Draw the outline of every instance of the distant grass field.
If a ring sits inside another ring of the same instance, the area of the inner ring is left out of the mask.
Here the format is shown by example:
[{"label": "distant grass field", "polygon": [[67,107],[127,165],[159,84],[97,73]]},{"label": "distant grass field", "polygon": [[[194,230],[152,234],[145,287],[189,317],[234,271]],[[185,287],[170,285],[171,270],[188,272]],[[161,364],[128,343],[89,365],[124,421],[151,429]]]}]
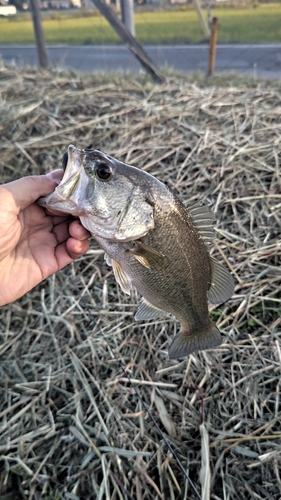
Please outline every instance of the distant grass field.
[{"label": "distant grass field", "polygon": [[[261,6],[241,9],[237,8],[220,8],[212,10],[212,14],[219,18],[219,42],[242,42],[246,43],[265,42],[281,42],[281,4],[270,4]],[[185,11],[163,11],[140,13],[135,14],[136,34],[138,41],[142,43],[197,43],[205,40],[195,10],[187,10]],[[75,44],[99,44],[116,43],[120,40],[113,30],[102,16],[96,15],[89,17],[80,17],[61,15],[59,13],[53,16],[57,19],[44,19],[43,24],[47,43],[52,44],[60,43]],[[12,19],[0,19],[0,44],[34,44],[34,37],[32,23],[29,15],[22,18]]]}]

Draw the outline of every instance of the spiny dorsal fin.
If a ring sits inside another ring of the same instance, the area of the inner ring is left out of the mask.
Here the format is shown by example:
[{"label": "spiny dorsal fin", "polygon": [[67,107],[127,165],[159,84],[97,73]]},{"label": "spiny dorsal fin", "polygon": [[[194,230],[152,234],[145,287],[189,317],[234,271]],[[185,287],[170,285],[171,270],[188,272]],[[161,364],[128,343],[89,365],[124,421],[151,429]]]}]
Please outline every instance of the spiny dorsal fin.
[{"label": "spiny dorsal fin", "polygon": [[220,304],[227,301],[234,293],[234,281],[228,270],[221,264],[215,259],[211,257],[210,259],[211,269],[212,282],[209,289],[207,294],[209,302],[212,304]]},{"label": "spiny dorsal fin", "polygon": [[180,331],[175,337],[170,347],[169,352],[169,358],[173,359],[189,355],[197,351],[216,347],[221,344],[222,340],[220,332],[214,323],[210,322],[210,327],[206,331],[196,332],[190,335],[190,334],[183,331]]},{"label": "spiny dorsal fin", "polygon": [[114,275],[117,282],[120,286],[124,293],[130,295],[130,291],[132,287],[132,284],[130,276],[129,276],[118,262],[112,259],[111,258]]},{"label": "spiny dorsal fin", "polygon": [[193,222],[197,228],[205,243],[211,243],[215,236],[214,226],[216,222],[216,218],[214,213],[210,211],[210,209],[206,206],[197,203],[187,208],[192,217]]},{"label": "spiny dorsal fin", "polygon": [[135,258],[141,264],[148,269],[155,271],[167,267],[169,261],[166,257],[155,250],[147,246],[141,242],[137,241],[133,249],[129,251]]},{"label": "spiny dorsal fin", "polygon": [[142,298],[134,319],[137,321],[144,320],[158,319],[158,318],[167,316],[169,314],[168,313],[162,310],[157,308],[151,304],[143,298]]}]

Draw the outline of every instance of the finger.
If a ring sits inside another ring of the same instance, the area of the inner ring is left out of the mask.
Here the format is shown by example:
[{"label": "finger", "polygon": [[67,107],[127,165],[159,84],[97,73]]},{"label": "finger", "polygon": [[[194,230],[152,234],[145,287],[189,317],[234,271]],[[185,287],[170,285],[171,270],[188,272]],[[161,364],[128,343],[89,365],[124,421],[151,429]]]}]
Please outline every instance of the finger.
[{"label": "finger", "polygon": [[8,183],[2,186],[3,188],[13,196],[15,204],[18,210],[22,210],[36,201],[39,197],[44,196],[52,192],[56,187],[61,179],[63,175],[63,169],[52,172],[52,177],[50,174],[46,175],[34,176],[30,176],[24,177],[18,180]]},{"label": "finger", "polygon": [[52,230],[52,232],[55,236],[58,244],[60,244],[67,241],[67,240],[70,236],[69,231],[69,226],[68,221],[64,221],[59,224],[55,225]]},{"label": "finger", "polygon": [[87,239],[82,241],[78,240],[74,238],[69,238],[66,243],[66,247],[69,254],[73,259],[75,259],[79,257],[88,251],[89,247],[89,243]]},{"label": "finger", "polygon": [[[78,244],[77,247],[74,242],[71,243],[72,238],[66,241],[68,242],[64,242],[57,246],[55,250],[55,254],[59,271],[61,269],[72,262],[76,259],[80,257],[88,250],[89,244],[87,240],[80,242],[76,240]],[[78,250],[78,253],[72,249],[72,245],[75,250]]]},{"label": "finger", "polygon": [[66,246],[66,242],[64,242],[57,246],[55,250],[55,256],[57,261],[58,269],[59,270],[61,269],[72,262],[73,262],[74,259],[69,253]]},{"label": "finger", "polygon": [[72,222],[69,227],[69,232],[70,234],[73,238],[81,241],[87,239],[91,237],[91,235],[83,226],[79,220],[76,220]]},{"label": "finger", "polygon": [[[71,237],[69,232],[68,221],[66,221],[53,227],[52,233],[55,235],[58,244],[66,242],[67,244],[67,249],[71,255],[80,255],[84,253],[89,249],[89,243],[86,237],[81,240],[77,238]],[[71,258],[77,258],[76,256]]]},{"label": "finger", "polygon": [[56,226],[61,224],[62,223],[67,221],[67,222],[69,226],[69,222],[70,216],[66,214],[67,215],[62,215],[62,214],[59,216],[52,216],[52,222],[53,226]]}]

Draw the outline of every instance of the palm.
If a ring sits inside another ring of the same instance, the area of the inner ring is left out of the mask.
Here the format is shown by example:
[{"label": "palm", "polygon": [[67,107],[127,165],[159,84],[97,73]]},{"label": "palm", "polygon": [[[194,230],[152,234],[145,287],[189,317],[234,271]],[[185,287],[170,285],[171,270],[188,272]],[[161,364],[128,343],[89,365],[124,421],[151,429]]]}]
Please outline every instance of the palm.
[{"label": "palm", "polygon": [[[14,285],[16,282],[18,293],[15,295],[21,295],[32,288],[38,283],[65,265],[72,261],[66,250],[65,242],[68,236],[67,222],[61,217],[57,218],[47,216],[43,209],[33,204],[20,213],[18,218],[10,216],[7,221],[7,224],[2,225],[4,236],[9,231],[10,243],[17,243],[10,253],[8,248],[1,244],[3,258],[1,262],[3,284],[2,291],[13,296],[13,291]],[[3,255],[4,251],[7,255]]]},{"label": "palm", "polygon": [[69,216],[47,215],[45,211],[35,203],[32,203],[21,211],[7,190],[1,196],[0,225],[1,229],[0,236],[0,305],[13,301],[24,294],[47,277],[65,266],[87,250],[89,233],[84,229],[78,221],[74,222],[69,226]]}]

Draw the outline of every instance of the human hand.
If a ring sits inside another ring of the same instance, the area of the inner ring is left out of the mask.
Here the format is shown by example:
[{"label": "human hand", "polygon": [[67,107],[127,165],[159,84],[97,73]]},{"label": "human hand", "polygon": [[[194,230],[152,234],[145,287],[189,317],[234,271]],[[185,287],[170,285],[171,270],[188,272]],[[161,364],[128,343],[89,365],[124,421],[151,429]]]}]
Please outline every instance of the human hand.
[{"label": "human hand", "polygon": [[23,295],[47,277],[59,270],[83,254],[88,250],[90,233],[82,226],[79,220],[73,220],[67,215],[55,215],[47,214],[44,209],[35,204],[37,199],[52,192],[62,177],[63,171],[59,170],[47,175],[33,176],[26,177],[0,186],[0,306],[12,302]]}]

